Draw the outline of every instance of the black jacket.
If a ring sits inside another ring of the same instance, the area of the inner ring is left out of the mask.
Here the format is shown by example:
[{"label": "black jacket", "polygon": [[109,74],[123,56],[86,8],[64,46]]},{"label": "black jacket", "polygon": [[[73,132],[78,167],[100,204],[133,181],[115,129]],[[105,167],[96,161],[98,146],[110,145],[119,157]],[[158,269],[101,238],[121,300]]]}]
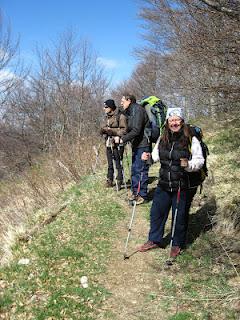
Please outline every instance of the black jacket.
[{"label": "black jacket", "polygon": [[124,114],[126,115],[128,122],[128,129],[126,134],[122,136],[123,143],[130,142],[132,143],[132,148],[133,150],[141,147],[145,147],[150,146],[150,144],[147,138],[144,133],[145,128],[149,126],[149,120],[146,112],[144,108],[138,104],[137,103],[133,103],[125,110]]},{"label": "black jacket", "polygon": [[164,190],[172,192],[178,190],[179,186],[183,189],[189,189],[188,180],[188,173],[180,165],[180,159],[185,158],[190,159],[190,153],[187,142],[183,140],[184,134],[182,128],[179,132],[171,134],[169,131],[169,145],[164,145],[160,140],[159,149],[160,161],[161,165],[160,170],[159,184]]}]

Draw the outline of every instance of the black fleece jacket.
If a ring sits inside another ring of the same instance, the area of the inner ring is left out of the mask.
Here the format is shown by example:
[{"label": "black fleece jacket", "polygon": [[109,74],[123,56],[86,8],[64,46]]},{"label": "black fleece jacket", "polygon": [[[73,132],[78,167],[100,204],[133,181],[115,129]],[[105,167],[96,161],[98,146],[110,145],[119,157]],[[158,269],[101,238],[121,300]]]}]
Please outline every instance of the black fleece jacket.
[{"label": "black fleece jacket", "polygon": [[133,150],[141,147],[151,146],[147,138],[144,134],[144,132],[145,128],[149,126],[149,120],[146,112],[144,108],[138,104],[137,103],[133,103],[129,105],[129,106],[124,112],[127,118],[128,122],[128,129],[126,134],[122,136],[122,139],[124,143],[129,142],[129,140],[132,144],[132,148]]}]

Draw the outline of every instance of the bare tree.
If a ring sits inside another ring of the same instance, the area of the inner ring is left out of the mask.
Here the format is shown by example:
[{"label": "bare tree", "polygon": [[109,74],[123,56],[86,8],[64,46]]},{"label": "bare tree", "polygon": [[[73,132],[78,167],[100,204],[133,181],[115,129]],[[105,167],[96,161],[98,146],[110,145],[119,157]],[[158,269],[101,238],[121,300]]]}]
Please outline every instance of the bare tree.
[{"label": "bare tree", "polygon": [[[148,73],[142,66],[149,65],[148,71],[155,75],[154,84],[149,74],[147,82],[151,85],[151,94],[155,92],[161,97],[165,97],[171,104],[182,103],[192,113],[204,112],[214,115],[219,112],[233,108],[239,108],[239,79],[240,75],[239,70],[240,34],[237,20],[228,15],[213,9],[197,0],[190,1],[186,0],[172,1],[161,0],[157,1],[151,0],[144,0],[145,5],[140,12],[140,17],[145,22],[143,35],[147,45],[137,51],[140,58],[140,64],[137,70],[144,70],[145,80],[138,78],[136,89],[140,87],[146,87],[146,77]],[[132,82],[136,82],[136,71],[131,78]],[[237,6],[232,5],[236,11]],[[151,61],[150,57],[155,57]]]},{"label": "bare tree", "polygon": [[221,1],[204,0],[200,0],[200,1],[213,9],[217,11],[225,14],[229,16],[238,20],[239,22],[240,18],[240,5],[239,0],[231,1],[225,1],[219,0]]},{"label": "bare tree", "polygon": [[[31,165],[35,156],[43,151],[45,152],[51,150],[61,152],[61,148],[66,154],[67,146],[76,146],[96,135],[98,129],[102,111],[102,103],[109,85],[109,82],[105,74],[103,67],[97,63],[97,57],[92,48],[89,42],[77,38],[73,32],[66,32],[54,43],[50,49],[36,49],[39,66],[23,81],[14,89],[5,105],[1,129],[9,132],[3,137],[8,137],[4,146],[3,158],[8,151],[7,147],[10,140],[12,146],[10,154],[17,169],[21,163]],[[14,144],[18,143],[18,147],[14,149]],[[23,151],[17,152],[18,148]]]},{"label": "bare tree", "polygon": [[23,67],[20,61],[18,53],[19,44],[19,40],[14,40],[12,34],[10,25],[5,23],[0,11],[0,103],[2,110],[7,99],[11,93],[19,84],[22,81],[24,72]]},{"label": "bare tree", "polygon": [[100,111],[99,105],[96,96],[96,92],[102,99],[108,86],[107,80],[103,70],[97,63],[97,58],[89,43],[84,40],[76,41],[72,32],[68,32],[61,37],[59,44],[55,44],[53,51],[47,50],[43,53],[41,58],[42,72],[41,77],[45,78],[45,82],[50,89],[49,95],[50,103],[49,105],[54,111],[56,121],[58,122],[55,131],[59,135],[60,139],[67,133],[76,135],[77,137],[81,136],[90,124],[85,121],[89,114],[93,113],[96,120],[96,114],[94,110]]}]

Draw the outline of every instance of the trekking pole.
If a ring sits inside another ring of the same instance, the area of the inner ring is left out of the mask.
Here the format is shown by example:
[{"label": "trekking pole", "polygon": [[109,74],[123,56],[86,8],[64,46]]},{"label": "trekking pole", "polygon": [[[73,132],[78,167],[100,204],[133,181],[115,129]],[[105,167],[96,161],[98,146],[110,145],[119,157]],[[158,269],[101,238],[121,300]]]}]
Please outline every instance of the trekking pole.
[{"label": "trekking pole", "polygon": [[[134,202],[133,207],[132,214],[128,229],[128,233],[125,245],[124,256],[124,260],[127,259],[129,259],[130,256],[128,255],[127,254],[128,243],[130,238],[131,230],[135,214],[136,208],[136,199],[132,202]],[[136,197],[137,197],[140,191],[141,184],[143,175],[143,169],[141,172],[140,178],[138,184],[137,192]]]},{"label": "trekking pole", "polygon": [[[112,154],[113,165],[114,171],[114,176],[116,188],[117,193],[119,190],[117,180],[116,165],[115,159],[114,156],[114,151],[113,144],[112,142],[113,138],[109,136],[110,144],[110,146]],[[107,127],[110,128],[111,128],[110,126],[109,117],[107,120]]]},{"label": "trekking pole", "polygon": [[166,263],[169,267],[170,266],[173,264],[173,259],[171,259],[171,252],[173,244],[173,240],[175,232],[177,218],[178,210],[180,199],[180,186],[179,186],[177,194],[176,208],[175,209],[173,222],[171,235],[170,248],[169,253],[169,257],[167,261],[166,259]]},{"label": "trekking pole", "polygon": [[118,150],[119,156],[121,168],[122,171],[124,186],[127,193],[127,187],[125,175],[124,169],[123,162],[121,158],[120,145],[118,145],[117,149],[118,147]]},{"label": "trekking pole", "polygon": [[114,177],[116,188],[117,193],[119,191],[117,179],[117,173],[116,164],[115,160],[116,162],[114,155],[114,151],[112,141],[112,137],[109,139],[111,139],[111,143],[110,144],[111,148],[112,156],[114,171]]},{"label": "trekking pole", "polygon": [[129,175],[129,179],[131,182],[131,173],[129,160],[128,155],[128,150],[127,152],[128,146],[130,144],[127,143],[124,150],[126,155],[126,158],[125,156],[127,163],[128,171]]}]

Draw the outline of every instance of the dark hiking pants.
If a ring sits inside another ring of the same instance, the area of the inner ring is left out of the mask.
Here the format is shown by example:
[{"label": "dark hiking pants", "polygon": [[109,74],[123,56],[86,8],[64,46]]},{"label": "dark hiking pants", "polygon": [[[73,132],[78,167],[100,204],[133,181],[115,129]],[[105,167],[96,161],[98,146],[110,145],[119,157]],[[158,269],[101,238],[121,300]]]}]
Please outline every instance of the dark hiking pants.
[{"label": "dark hiking pants", "polygon": [[150,148],[148,147],[141,147],[143,148],[138,148],[132,152],[132,165],[131,169],[132,181],[131,180],[132,188],[132,193],[136,195],[137,193],[139,181],[140,181],[140,190],[139,195],[145,199],[147,198],[148,179],[149,163],[148,165],[146,161],[141,160],[141,155],[142,157],[143,152],[149,152]]},{"label": "dark hiking pants", "polygon": [[[172,225],[176,209],[177,201],[177,192],[169,192],[164,190],[158,186],[155,191],[152,205],[150,215],[150,223],[149,240],[161,244],[163,239],[165,226],[169,213],[170,209],[172,209]],[[180,198],[177,209],[177,217],[175,229],[173,239],[173,246],[178,246],[182,248],[186,245],[186,238],[188,223],[188,219],[189,211],[191,204],[193,198],[197,190],[180,190]]]},{"label": "dark hiking pants", "polygon": [[111,148],[112,147],[108,147],[106,148],[106,152],[108,164],[107,180],[108,179],[112,181],[114,180],[114,161],[116,166],[117,172],[117,179],[118,181],[122,181],[123,179],[123,175],[121,163],[122,158],[123,154],[124,148],[123,146],[117,147],[117,145],[115,145]]}]

